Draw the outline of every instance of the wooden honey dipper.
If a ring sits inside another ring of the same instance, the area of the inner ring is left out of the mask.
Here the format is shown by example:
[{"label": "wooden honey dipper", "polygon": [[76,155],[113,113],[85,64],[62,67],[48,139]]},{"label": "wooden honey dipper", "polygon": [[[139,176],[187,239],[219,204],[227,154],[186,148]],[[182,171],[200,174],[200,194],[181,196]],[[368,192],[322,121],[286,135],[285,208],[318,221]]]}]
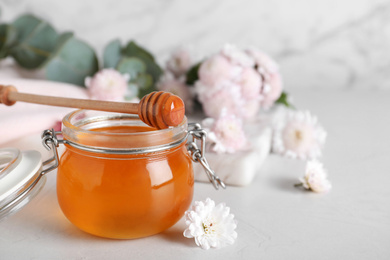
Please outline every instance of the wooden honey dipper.
[{"label": "wooden honey dipper", "polygon": [[92,100],[57,97],[22,93],[18,92],[16,88],[12,86],[6,86],[0,85],[0,103],[10,106],[14,104],[18,101],[54,106],[66,107],[122,113],[137,114],[142,121],[152,127],[159,129],[164,129],[170,126],[177,126],[182,122],[185,112],[184,104],[181,98],[168,92],[153,92],[143,97],[139,103],[120,102],[116,102]]}]

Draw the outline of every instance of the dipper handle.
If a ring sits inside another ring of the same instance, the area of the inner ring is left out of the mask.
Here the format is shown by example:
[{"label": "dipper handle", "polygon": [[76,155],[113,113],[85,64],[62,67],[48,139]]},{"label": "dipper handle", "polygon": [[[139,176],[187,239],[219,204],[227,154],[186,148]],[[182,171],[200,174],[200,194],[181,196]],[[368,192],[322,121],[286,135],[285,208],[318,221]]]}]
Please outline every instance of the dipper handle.
[{"label": "dipper handle", "polygon": [[102,111],[123,113],[138,114],[141,120],[150,126],[159,129],[164,129],[170,126],[177,126],[182,122],[185,113],[184,102],[177,96],[167,92],[153,92],[143,97],[139,103],[120,102],[116,102],[93,100],[69,98],[57,97],[22,93],[18,92],[16,88],[12,86],[6,86],[0,85],[0,103],[10,106],[16,103],[17,101],[54,106],[77,108]]}]

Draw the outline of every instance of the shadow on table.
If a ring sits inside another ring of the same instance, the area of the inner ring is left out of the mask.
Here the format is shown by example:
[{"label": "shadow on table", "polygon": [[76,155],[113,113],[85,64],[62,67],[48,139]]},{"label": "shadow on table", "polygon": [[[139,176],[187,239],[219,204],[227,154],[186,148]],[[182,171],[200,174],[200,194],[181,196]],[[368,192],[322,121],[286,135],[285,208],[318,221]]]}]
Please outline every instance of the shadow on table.
[{"label": "shadow on table", "polygon": [[300,192],[302,191],[298,188],[294,187],[294,184],[299,183],[299,180],[295,178],[291,177],[283,176],[275,176],[271,178],[270,177],[269,182],[271,185],[279,190],[284,192],[295,193],[295,194]]},{"label": "shadow on table", "polygon": [[183,236],[184,228],[185,227],[181,228],[181,225],[176,225],[171,228],[157,235],[160,237],[170,242],[184,245],[190,247],[197,247],[194,241],[194,239],[190,239]]},{"label": "shadow on table", "polygon": [[[114,241],[118,240],[99,237],[89,234],[79,229],[68,221],[62,212],[58,203],[55,185],[55,180],[54,176],[50,176],[46,185],[35,198],[18,212],[1,221],[0,232],[7,233],[15,240],[23,239],[30,240],[42,239],[51,240],[53,239],[58,240],[69,241],[73,240],[78,241],[96,241],[101,240]],[[167,241],[192,247],[196,247],[193,239],[188,239],[183,236],[183,232],[186,227],[183,217],[179,222],[167,230],[162,233],[155,235]]]},{"label": "shadow on table", "polygon": [[56,192],[54,187],[50,187],[50,188],[42,190],[40,194],[31,201],[24,207],[14,214],[3,220],[0,223],[7,226],[7,232],[12,233],[15,238],[20,235],[25,236],[27,240],[36,238],[57,239],[58,237],[62,237],[62,239],[73,239],[86,240],[101,239],[86,233],[80,230],[70,223],[63,214],[58,204]]},{"label": "shadow on table", "polygon": [[[79,229],[68,221],[62,212],[58,204],[55,188],[53,186],[47,189],[43,189],[40,194],[26,206],[16,213],[8,218],[3,220],[0,224],[7,225],[6,230],[0,229],[0,231],[5,231],[13,234],[13,239],[19,240],[23,235],[23,239],[32,240],[37,238],[42,239],[49,240],[53,239],[61,241],[83,241],[88,243],[88,241],[123,241],[119,240],[99,237],[87,233]],[[154,235],[161,239],[186,246],[191,247],[197,247],[193,239],[188,239],[183,236],[183,232],[186,227],[183,219],[182,219],[172,227],[162,233]]]}]

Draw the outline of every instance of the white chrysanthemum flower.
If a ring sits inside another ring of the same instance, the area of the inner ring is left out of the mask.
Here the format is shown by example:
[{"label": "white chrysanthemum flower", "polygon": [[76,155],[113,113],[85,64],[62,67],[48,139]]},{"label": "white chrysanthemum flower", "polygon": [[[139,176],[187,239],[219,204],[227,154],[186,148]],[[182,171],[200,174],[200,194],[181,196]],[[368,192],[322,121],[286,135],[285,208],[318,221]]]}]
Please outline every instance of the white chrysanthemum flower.
[{"label": "white chrysanthemum flower", "polygon": [[312,160],[307,162],[306,167],[305,174],[303,178],[299,178],[304,188],[309,189],[315,192],[319,193],[328,192],[331,188],[331,184],[327,178],[327,174],[323,166],[319,161],[315,160]]},{"label": "white chrysanthemum flower", "polygon": [[214,201],[208,198],[204,201],[196,201],[189,210],[185,212],[185,220],[188,227],[184,232],[183,235],[188,238],[194,238],[197,245],[202,247],[203,249],[216,248],[221,248],[234,243],[237,237],[236,228],[237,224],[234,219],[234,215],[230,213],[230,208],[223,203],[216,205]]},{"label": "white chrysanthemum flower", "polygon": [[284,120],[279,120],[275,126],[273,141],[273,151],[291,158],[308,159],[306,158],[313,159],[319,157],[321,154],[321,150],[326,138],[326,131],[319,125],[316,117],[311,115],[309,111],[297,111],[289,110]]}]

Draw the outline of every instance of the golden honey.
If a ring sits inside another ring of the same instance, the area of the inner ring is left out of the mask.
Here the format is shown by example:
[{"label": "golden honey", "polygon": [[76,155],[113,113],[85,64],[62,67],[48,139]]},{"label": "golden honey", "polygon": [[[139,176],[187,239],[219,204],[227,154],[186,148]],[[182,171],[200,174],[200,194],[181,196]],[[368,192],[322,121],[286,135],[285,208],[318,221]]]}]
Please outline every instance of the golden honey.
[{"label": "golden honey", "polygon": [[144,237],[158,233],[170,227],[180,219],[191,203],[193,192],[194,181],[192,163],[185,146],[186,128],[186,122],[173,129],[158,130],[145,126],[138,119],[111,115],[100,117],[92,112],[78,111],[64,118],[63,125],[63,138],[67,140],[66,149],[61,158],[57,176],[57,192],[59,204],[66,217],[77,227],[91,234],[108,238],[125,239]]}]

